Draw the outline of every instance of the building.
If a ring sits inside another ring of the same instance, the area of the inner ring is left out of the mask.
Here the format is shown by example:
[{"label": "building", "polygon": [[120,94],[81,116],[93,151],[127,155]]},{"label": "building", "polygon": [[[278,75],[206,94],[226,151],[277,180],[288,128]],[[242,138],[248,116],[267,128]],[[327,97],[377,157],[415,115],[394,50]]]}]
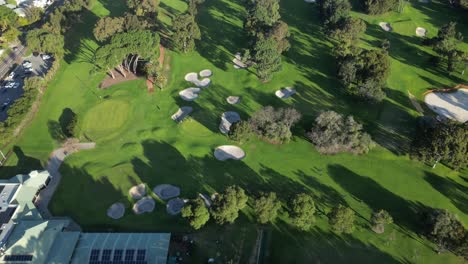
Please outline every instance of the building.
[{"label": "building", "polygon": [[52,0],[16,0],[17,6],[24,7],[32,6],[36,7],[45,8],[50,5],[55,1]]},{"label": "building", "polygon": [[48,183],[51,177],[47,171],[34,171],[27,175],[18,175],[8,180],[0,180],[0,263],[9,263],[60,264],[64,263],[81,264],[87,263],[92,264],[158,264],[166,263],[170,237],[170,233],[84,233],[80,231],[74,231],[69,228],[70,219],[64,218],[43,219],[33,202],[38,194]]}]

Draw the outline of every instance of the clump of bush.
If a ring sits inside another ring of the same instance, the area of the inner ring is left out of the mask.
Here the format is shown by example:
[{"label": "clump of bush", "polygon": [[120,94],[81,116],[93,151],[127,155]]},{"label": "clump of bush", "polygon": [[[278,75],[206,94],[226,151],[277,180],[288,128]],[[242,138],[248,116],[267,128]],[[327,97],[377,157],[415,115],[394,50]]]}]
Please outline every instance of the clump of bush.
[{"label": "clump of bush", "polygon": [[289,140],[292,136],[291,127],[299,121],[301,117],[301,114],[293,108],[283,108],[275,109],[270,106],[266,106],[256,112],[252,116],[249,121],[250,126],[254,133],[263,138],[273,143],[281,143]]},{"label": "clump of bush", "polygon": [[306,134],[307,136],[317,148],[320,153],[325,154],[335,154],[341,152],[350,152],[354,154],[362,154],[366,153],[375,146],[369,134],[365,133],[361,124],[355,121],[352,116],[345,117],[333,111],[327,111],[321,113],[315,120],[314,126],[312,127],[311,131]]}]

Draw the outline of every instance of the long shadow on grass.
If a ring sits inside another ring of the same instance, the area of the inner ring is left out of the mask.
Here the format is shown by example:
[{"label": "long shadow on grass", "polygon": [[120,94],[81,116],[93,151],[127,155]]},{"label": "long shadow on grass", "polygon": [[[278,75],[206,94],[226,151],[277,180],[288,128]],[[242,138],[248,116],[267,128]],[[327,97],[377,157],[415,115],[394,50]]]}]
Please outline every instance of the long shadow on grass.
[{"label": "long shadow on grass", "polygon": [[465,213],[468,213],[468,187],[465,186],[457,182],[452,179],[444,177],[441,177],[435,174],[429,172],[425,172],[425,180],[432,185],[432,187],[451,200],[452,204],[453,204],[460,210]]},{"label": "long shadow on grass", "polygon": [[103,7],[109,11],[109,16],[111,17],[115,17],[124,15],[125,12],[129,11],[125,0],[110,0],[112,1],[106,0],[99,0]]},{"label": "long shadow on grass", "polygon": [[17,157],[17,163],[13,166],[0,166],[0,174],[1,178],[10,178],[18,174],[26,174],[33,170],[39,170],[43,168],[42,164],[38,159],[27,156],[25,154],[21,148],[17,146],[13,146],[11,153],[3,153],[11,159],[13,155]]},{"label": "long shadow on grass", "polygon": [[[411,263],[406,261],[398,259],[382,251],[370,243],[365,243],[350,235],[338,235],[334,233],[325,231],[317,227],[306,233],[294,230],[289,227],[284,223],[280,223],[278,231],[273,231],[272,244],[270,250],[271,254],[268,263]],[[288,244],[283,242],[288,240]]]}]

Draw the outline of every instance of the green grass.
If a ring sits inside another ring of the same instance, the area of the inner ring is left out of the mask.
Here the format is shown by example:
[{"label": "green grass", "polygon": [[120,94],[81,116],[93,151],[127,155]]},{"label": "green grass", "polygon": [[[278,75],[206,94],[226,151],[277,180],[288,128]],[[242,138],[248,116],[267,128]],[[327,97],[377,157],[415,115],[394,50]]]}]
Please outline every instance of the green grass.
[{"label": "green grass", "polygon": [[[245,12],[239,1],[207,0],[201,7],[198,18],[204,40],[197,43],[198,52],[183,55],[168,51],[171,58],[171,83],[163,90],[148,94],[143,80],[129,81],[101,91],[96,88],[105,75],[90,74],[92,53],[98,45],[93,41],[91,30],[99,16],[124,13],[123,0],[115,1],[101,1],[82,17],[83,23],[77,24],[66,38],[69,51],[55,79],[47,89],[37,117],[16,142],[16,154],[0,172],[5,177],[11,177],[11,171],[26,170],[46,161],[51,151],[58,145],[52,137],[47,125],[50,120],[57,121],[65,107],[71,108],[79,117],[79,130],[97,142],[97,148],[71,155],[62,166],[63,180],[49,208],[58,216],[70,216],[88,230],[192,232],[187,223],[179,218],[166,215],[163,201],[158,201],[155,213],[139,216],[129,213],[121,220],[111,221],[104,215],[108,206],[117,201],[123,202],[130,212],[132,204],[127,191],[132,185],[143,182],[151,188],[160,183],[172,183],[181,187],[183,198],[195,197],[199,192],[210,193],[223,190],[229,184],[239,184],[251,194],[263,191],[275,190],[285,205],[292,194],[304,191],[314,195],[321,213],[337,203],[346,203],[359,215],[358,228],[352,236],[335,234],[330,231],[324,215],[318,215],[315,229],[304,234],[291,229],[286,211],[267,231],[266,263],[377,263],[409,262],[414,263],[462,263],[460,259],[449,253],[437,254],[432,250],[433,245],[417,235],[419,219],[417,212],[427,207],[445,208],[457,214],[463,222],[468,223],[468,184],[459,176],[467,176],[440,165],[434,170],[422,163],[410,160],[407,154],[409,141],[413,136],[417,113],[406,96],[408,90],[420,99],[425,89],[462,83],[459,73],[449,77],[443,68],[429,65],[428,60],[433,52],[414,36],[415,26],[424,26],[432,37],[448,16],[459,21],[459,28],[467,35],[467,23],[461,14],[436,1],[428,5],[409,4],[401,15],[393,13],[379,17],[371,17],[355,12],[369,23],[362,46],[377,46],[381,39],[388,38],[391,43],[392,73],[388,82],[388,98],[380,104],[369,105],[346,95],[335,78],[335,68],[331,45],[321,31],[318,7],[299,1],[281,1],[282,17],[290,25],[292,47],[284,56],[283,70],[268,84],[260,83],[251,72],[234,70],[230,62],[234,53],[246,45],[241,23]],[[262,105],[291,106],[303,112],[303,120],[294,131],[295,137],[288,144],[272,145],[255,139],[242,146],[248,156],[242,161],[221,162],[214,159],[212,152],[215,146],[234,143],[218,132],[219,119],[222,111],[235,110],[245,119]],[[304,131],[309,128],[316,113],[328,109],[354,115],[363,124],[380,146],[365,156],[345,154],[322,157],[304,137]],[[246,209],[235,225],[221,228],[211,224],[195,234],[197,244],[192,263],[200,263],[219,254],[223,263],[234,257],[247,264],[257,235],[251,209]],[[190,85],[183,80],[184,74],[206,68],[213,69],[212,85],[194,102],[182,102],[177,93]],[[393,215],[396,225],[389,227],[383,235],[374,234],[367,226],[371,211],[384,208]],[[186,6],[183,1],[162,0],[161,21],[168,26],[174,13],[182,12]],[[175,124],[169,117],[182,105],[194,106],[192,117],[181,124]],[[283,86],[294,86],[299,94],[283,102],[274,96],[274,91]],[[376,24],[381,21],[391,22],[395,30],[391,33],[382,32]],[[233,107],[224,100],[229,95],[242,95],[242,103]],[[220,246],[215,240],[223,240]]]}]

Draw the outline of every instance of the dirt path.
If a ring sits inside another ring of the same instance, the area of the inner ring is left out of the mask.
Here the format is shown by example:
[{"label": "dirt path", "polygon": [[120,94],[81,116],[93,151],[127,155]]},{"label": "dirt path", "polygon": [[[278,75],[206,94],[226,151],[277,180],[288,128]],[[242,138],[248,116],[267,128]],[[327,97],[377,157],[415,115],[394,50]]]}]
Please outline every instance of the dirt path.
[{"label": "dirt path", "polygon": [[419,113],[424,114],[424,110],[423,109],[419,103],[414,95],[410,93],[409,89],[408,91],[408,95],[411,102],[415,108]]},{"label": "dirt path", "polygon": [[159,49],[160,53],[159,60],[158,58],[159,63],[159,67],[161,67],[162,68],[164,63],[165,53],[165,47],[162,45],[160,45]]}]

